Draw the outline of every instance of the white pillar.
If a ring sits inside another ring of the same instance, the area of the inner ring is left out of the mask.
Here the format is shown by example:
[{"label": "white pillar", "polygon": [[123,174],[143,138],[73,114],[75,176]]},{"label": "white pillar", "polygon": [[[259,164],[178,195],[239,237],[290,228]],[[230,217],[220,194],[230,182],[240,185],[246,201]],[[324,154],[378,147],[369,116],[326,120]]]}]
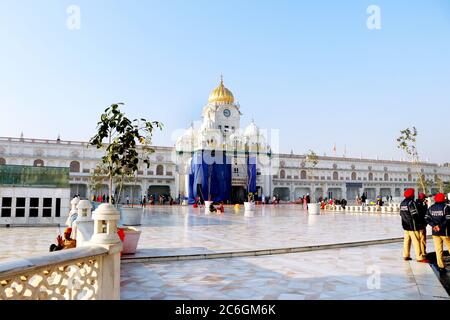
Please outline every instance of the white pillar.
[{"label": "white pillar", "polygon": [[120,252],[122,249],[122,244],[117,232],[117,223],[120,218],[120,213],[114,206],[104,203],[99,206],[93,213],[94,225],[94,234],[90,241],[91,244],[103,246],[109,251],[107,256],[103,257],[102,262],[101,271],[99,277],[99,299],[104,300],[120,300]]}]

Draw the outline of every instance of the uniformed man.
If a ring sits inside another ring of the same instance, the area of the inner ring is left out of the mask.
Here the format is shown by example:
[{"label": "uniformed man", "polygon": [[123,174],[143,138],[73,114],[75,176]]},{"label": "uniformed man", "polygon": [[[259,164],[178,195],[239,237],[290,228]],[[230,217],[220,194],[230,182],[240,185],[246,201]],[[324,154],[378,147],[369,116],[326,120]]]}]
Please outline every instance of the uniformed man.
[{"label": "uniformed man", "polygon": [[411,260],[410,253],[411,246],[411,242],[413,244],[417,261],[424,263],[429,263],[423,250],[423,246],[421,245],[423,232],[421,231],[423,228],[423,223],[421,224],[419,212],[416,203],[414,199],[415,195],[415,189],[407,189],[404,194],[405,198],[401,204],[400,209],[400,213],[402,221],[402,225],[404,230],[404,249],[403,256],[405,261]]},{"label": "uniformed man", "polygon": [[427,254],[426,247],[427,231],[426,226],[427,228],[426,215],[428,210],[428,206],[426,198],[426,195],[423,193],[419,193],[417,201],[416,200],[417,207],[419,214],[419,221],[421,228],[420,232],[422,233],[421,236],[421,242],[420,242],[422,247],[421,249],[424,253],[426,257]]},{"label": "uniformed man", "polygon": [[432,233],[436,254],[437,262],[439,269],[440,273],[445,273],[446,271],[443,259],[443,244],[445,243],[446,247],[450,250],[450,207],[447,203],[444,193],[438,193],[435,197],[435,204],[431,206],[428,210],[426,218],[427,223],[431,226],[433,231]]}]

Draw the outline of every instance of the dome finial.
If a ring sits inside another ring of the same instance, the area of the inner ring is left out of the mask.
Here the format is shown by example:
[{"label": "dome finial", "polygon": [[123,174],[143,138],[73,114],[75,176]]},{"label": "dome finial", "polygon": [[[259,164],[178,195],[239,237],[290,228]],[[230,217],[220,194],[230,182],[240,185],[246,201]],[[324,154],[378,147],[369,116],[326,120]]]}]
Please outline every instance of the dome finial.
[{"label": "dome finial", "polygon": [[221,79],[221,85],[223,86],[224,85],[223,78],[223,74],[222,72],[220,77]]}]

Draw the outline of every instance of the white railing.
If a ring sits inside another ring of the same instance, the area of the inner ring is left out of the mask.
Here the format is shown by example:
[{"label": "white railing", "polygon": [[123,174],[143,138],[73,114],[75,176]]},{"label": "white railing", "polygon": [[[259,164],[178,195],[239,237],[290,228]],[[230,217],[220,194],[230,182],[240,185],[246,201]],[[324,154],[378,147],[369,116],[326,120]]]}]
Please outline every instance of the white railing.
[{"label": "white railing", "polygon": [[[92,215],[94,226],[94,233],[89,241],[77,243],[77,248],[64,250],[2,263],[0,263],[0,300],[116,300],[120,299],[120,252],[122,248],[122,243],[117,233],[117,222],[120,218],[120,213],[114,206],[107,204],[101,204]],[[79,207],[75,213],[80,213],[80,222],[85,215],[84,207]]]},{"label": "white railing", "polygon": [[103,260],[108,254],[108,249],[100,246],[87,246],[87,247],[65,250],[25,259],[17,260],[0,264],[0,300],[93,300],[105,298],[105,294],[102,290],[102,279],[104,276]]}]

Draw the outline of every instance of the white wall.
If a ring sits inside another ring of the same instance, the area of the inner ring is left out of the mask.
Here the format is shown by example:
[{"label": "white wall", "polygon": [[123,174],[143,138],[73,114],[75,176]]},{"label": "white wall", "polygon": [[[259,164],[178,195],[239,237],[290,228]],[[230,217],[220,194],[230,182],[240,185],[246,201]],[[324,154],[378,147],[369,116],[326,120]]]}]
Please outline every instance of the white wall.
[{"label": "white wall", "polygon": [[[70,210],[70,188],[42,188],[20,187],[0,187],[0,216],[1,216],[2,207],[4,207],[3,198],[8,197],[12,197],[11,212],[11,217],[6,218],[4,217],[0,217],[0,226],[1,225],[9,224],[14,225],[14,224],[19,225],[25,224],[29,225],[50,224],[60,224],[64,225]],[[16,198],[25,198],[25,217],[16,217]],[[30,198],[39,198],[38,217],[29,217],[30,207]],[[43,217],[43,198],[52,198],[52,206],[51,211],[52,217]],[[56,217],[56,199],[61,198],[60,217]]]}]

